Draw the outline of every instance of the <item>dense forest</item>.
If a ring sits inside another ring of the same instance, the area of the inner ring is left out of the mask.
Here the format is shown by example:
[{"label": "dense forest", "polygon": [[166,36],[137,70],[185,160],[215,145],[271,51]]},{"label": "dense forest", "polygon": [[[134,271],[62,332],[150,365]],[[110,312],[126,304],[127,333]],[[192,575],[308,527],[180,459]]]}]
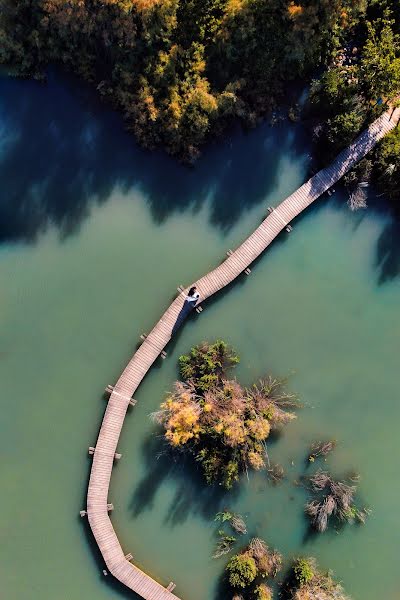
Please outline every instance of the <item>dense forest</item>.
[{"label": "dense forest", "polygon": [[[400,90],[400,10],[396,0],[41,0],[0,0],[0,63],[11,65],[19,75],[44,79],[48,63],[59,63],[95,85],[100,95],[123,113],[127,126],[142,144],[148,147],[162,146],[185,162],[194,162],[201,146],[209,137],[219,134],[234,118],[252,126],[278,104],[289,84],[294,81],[311,82],[311,101],[307,116],[313,123],[316,142],[323,148],[326,159],[354,137]],[[400,189],[400,133],[398,129],[381,144],[371,161],[361,167],[373,172],[375,179],[395,197]]]}]

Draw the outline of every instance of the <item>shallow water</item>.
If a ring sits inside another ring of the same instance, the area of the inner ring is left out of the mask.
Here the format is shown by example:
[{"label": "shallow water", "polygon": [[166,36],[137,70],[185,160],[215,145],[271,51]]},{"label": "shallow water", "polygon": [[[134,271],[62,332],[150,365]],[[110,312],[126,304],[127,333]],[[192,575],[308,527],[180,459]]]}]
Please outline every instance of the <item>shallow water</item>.
[{"label": "shallow water", "polygon": [[[176,592],[186,600],[213,600],[225,598],[218,586],[225,562],[210,559],[215,539],[214,513],[225,505],[246,515],[250,533],[263,537],[289,559],[298,553],[317,556],[322,566],[332,568],[355,600],[399,599],[397,567],[400,527],[397,509],[400,487],[398,477],[398,363],[400,290],[395,225],[384,211],[350,215],[340,191],[334,199],[324,198],[295,224],[293,233],[278,240],[252,269],[252,273],[206,304],[203,314],[189,321],[170,346],[167,360],[155,366],[136,394],[138,405],[127,416],[119,447],[124,457],[115,468],[109,497],[115,508],[112,519],[125,551],[134,553],[135,562],[164,583],[177,582]],[[8,600],[57,600],[129,598],[133,596],[100,574],[103,567],[79,510],[83,507],[89,467],[87,448],[95,443],[104,405],[102,390],[116,379],[136,345],[140,333],[149,330],[173,296],[178,284],[191,282],[215,265],[261,221],[269,204],[275,204],[302,183],[309,163],[301,129],[286,125],[273,129],[265,125],[247,134],[232,133],[226,141],[213,145],[195,169],[184,169],[161,153],[151,154],[138,149],[122,129],[120,119],[98,104],[88,89],[52,76],[48,86],[0,78],[0,264],[1,320],[0,373],[2,385],[0,434],[2,495],[0,564],[1,596]],[[281,438],[269,444],[270,459],[283,464],[288,476],[282,486],[272,487],[262,474],[252,475],[226,496],[205,486],[191,464],[172,464],[156,456],[160,447],[150,417],[175,379],[177,357],[199,341],[220,336],[229,341],[242,357],[235,374],[246,384],[269,372],[290,376],[290,384],[306,405]],[[309,539],[302,509],[306,494],[292,484],[305,470],[304,460],[311,440],[335,437],[340,444],[328,464],[339,474],[354,468],[362,475],[360,499],[374,510],[367,524]]]}]

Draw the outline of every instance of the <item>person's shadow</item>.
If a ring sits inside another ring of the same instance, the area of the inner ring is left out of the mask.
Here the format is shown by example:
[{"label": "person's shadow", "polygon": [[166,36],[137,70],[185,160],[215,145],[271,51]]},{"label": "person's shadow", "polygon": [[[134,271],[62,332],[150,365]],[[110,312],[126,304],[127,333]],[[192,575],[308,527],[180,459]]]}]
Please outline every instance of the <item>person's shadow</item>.
[{"label": "person's shadow", "polygon": [[192,301],[187,299],[185,299],[184,303],[174,325],[172,330],[171,337],[173,337],[182,325],[186,319],[192,312],[196,306],[197,302],[196,300]]}]

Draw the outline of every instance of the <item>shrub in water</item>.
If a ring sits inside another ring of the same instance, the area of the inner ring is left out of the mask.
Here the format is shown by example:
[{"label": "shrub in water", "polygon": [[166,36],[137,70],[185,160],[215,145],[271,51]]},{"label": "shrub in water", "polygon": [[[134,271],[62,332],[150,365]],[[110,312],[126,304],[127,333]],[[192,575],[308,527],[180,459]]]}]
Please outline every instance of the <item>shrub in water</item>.
[{"label": "shrub in water", "polygon": [[231,558],[226,568],[229,574],[229,582],[234,587],[246,588],[249,584],[253,582],[257,575],[257,569],[255,561],[253,557],[247,553],[236,555]]}]

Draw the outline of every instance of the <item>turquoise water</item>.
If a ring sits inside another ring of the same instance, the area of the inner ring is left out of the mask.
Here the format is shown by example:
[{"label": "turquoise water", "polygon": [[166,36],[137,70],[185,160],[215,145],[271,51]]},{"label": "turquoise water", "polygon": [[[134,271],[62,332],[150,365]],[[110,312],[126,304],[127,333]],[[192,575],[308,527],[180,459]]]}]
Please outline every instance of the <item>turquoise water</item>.
[{"label": "turquoise water", "polygon": [[[219,582],[225,562],[210,559],[215,541],[214,513],[227,506],[246,515],[250,534],[259,535],[290,558],[298,553],[315,555],[323,566],[332,568],[355,600],[398,599],[397,557],[400,528],[397,510],[400,487],[398,477],[398,429],[399,254],[392,217],[384,210],[350,214],[340,191],[334,198],[324,198],[295,224],[292,234],[279,239],[253,268],[251,274],[205,305],[203,314],[189,321],[168,350],[168,359],[154,367],[136,394],[138,405],[128,415],[118,449],[124,456],[115,468],[109,496],[115,507],[112,519],[125,551],[133,553],[136,563],[164,583],[177,582],[176,593],[186,600],[221,600]],[[269,204],[275,204],[302,183],[309,161],[301,130],[285,124],[273,129],[266,125],[246,134],[234,133],[210,148],[195,169],[184,169],[165,156],[139,150],[123,131],[119,118],[97,104],[92,94],[74,83],[52,77],[47,87],[0,78],[0,265],[1,321],[0,372],[2,384],[0,434],[2,495],[0,564],[1,596],[8,600],[95,600],[133,597],[100,573],[103,568],[85,523],[77,516],[84,503],[89,467],[87,448],[95,442],[105,404],[101,394],[106,384],[114,382],[134,349],[141,332],[148,331],[171,300],[179,283],[188,284],[216,264],[261,221]],[[172,463],[158,456],[160,445],[150,416],[174,381],[178,356],[199,341],[220,336],[229,341],[242,357],[235,374],[246,384],[269,372],[290,376],[290,385],[306,404],[279,439],[269,444],[270,459],[283,464],[287,477],[283,484],[273,488],[261,473],[250,475],[228,496],[205,486],[191,464]],[[309,539],[302,509],[306,494],[292,483],[305,471],[304,458],[311,440],[336,437],[339,446],[328,463],[339,474],[354,468],[361,473],[360,499],[374,510],[367,524]]]}]

